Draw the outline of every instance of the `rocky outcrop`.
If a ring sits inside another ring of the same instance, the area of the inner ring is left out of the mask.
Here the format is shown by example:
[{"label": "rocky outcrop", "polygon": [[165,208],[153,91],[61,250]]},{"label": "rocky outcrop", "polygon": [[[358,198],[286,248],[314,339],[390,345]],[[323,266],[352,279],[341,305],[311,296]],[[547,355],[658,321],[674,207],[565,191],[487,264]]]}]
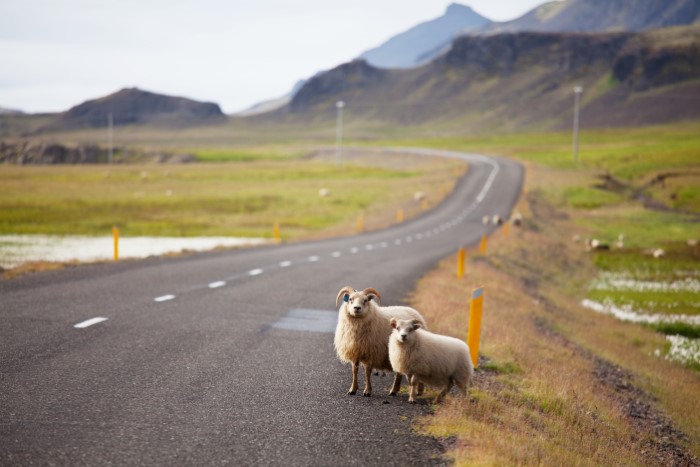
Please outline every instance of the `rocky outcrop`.
[{"label": "rocky outcrop", "polygon": [[[107,163],[109,158],[108,149],[93,145],[85,145],[69,146],[53,142],[31,141],[24,141],[16,143],[0,142],[0,163],[21,165],[40,164],[50,165],[55,164],[86,164]],[[115,148],[113,152],[113,161],[117,163],[132,162],[181,163],[191,162],[195,161],[195,156],[190,154],[151,153],[132,150],[125,148]]]}]

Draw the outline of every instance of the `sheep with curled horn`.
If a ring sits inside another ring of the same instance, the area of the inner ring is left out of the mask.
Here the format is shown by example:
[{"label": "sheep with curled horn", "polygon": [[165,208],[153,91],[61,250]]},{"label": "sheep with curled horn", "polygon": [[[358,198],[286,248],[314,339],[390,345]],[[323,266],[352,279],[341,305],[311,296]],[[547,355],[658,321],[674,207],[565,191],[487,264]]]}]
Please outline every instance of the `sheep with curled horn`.
[{"label": "sheep with curled horn", "polygon": [[[339,292],[336,299],[336,307],[340,304],[338,322],[335,333],[334,344],[337,355],[340,360],[352,364],[352,382],[348,394],[352,395],[356,394],[358,387],[358,374],[360,363],[365,367],[365,384],[363,395],[369,397],[372,391],[371,378],[373,369],[393,371],[389,358],[388,349],[389,338],[392,330],[389,322],[392,317],[416,320],[425,326],[425,320],[417,310],[404,306],[380,306],[381,296],[377,290],[372,287],[359,291],[349,286],[345,286]],[[390,391],[390,396],[395,396],[400,388],[402,377],[401,373],[395,373],[394,381]]]}]

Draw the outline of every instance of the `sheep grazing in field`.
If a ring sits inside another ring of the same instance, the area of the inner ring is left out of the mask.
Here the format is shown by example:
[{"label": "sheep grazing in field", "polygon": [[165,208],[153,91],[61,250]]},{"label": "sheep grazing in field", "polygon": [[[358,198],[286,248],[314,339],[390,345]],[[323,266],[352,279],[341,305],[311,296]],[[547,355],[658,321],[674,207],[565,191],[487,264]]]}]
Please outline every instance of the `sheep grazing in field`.
[{"label": "sheep grazing in field", "polygon": [[513,216],[511,220],[511,222],[514,226],[519,227],[521,226],[523,221],[523,217],[521,213],[520,212],[516,212]]},{"label": "sheep grazing in field", "polygon": [[593,251],[610,250],[610,246],[607,244],[602,243],[597,239],[588,239],[586,243],[586,251]]},{"label": "sheep grazing in field", "polygon": [[432,333],[422,328],[422,324],[416,320],[391,318],[390,323],[394,330],[391,334],[389,342],[389,357],[393,370],[407,375],[410,388],[409,403],[415,403],[419,383],[443,388],[434,401],[438,404],[455,384],[465,397],[468,387],[473,377],[474,369],[467,344],[456,338]]},{"label": "sheep grazing in field", "polygon": [[624,234],[620,233],[618,236],[618,238],[615,243],[616,248],[620,249],[624,248]]},{"label": "sheep grazing in field", "polygon": [[663,258],[661,257],[665,256],[665,252],[663,249],[659,248],[655,249],[654,249],[651,254],[656,259]]},{"label": "sheep grazing in field", "polygon": [[321,188],[319,191],[319,196],[322,197],[329,197],[331,194],[331,190],[327,188]]},{"label": "sheep grazing in field", "polygon": [[[372,369],[393,371],[389,360],[388,349],[389,336],[392,330],[389,323],[391,317],[397,317],[415,320],[425,327],[425,321],[419,312],[409,307],[401,306],[391,306],[385,307],[378,304],[381,299],[379,292],[372,288],[367,288],[359,292],[352,287],[346,286],[339,291],[336,300],[336,307],[342,301],[339,310],[338,322],[335,333],[334,344],[339,360],[352,364],[352,384],[347,394],[355,395],[358,388],[358,372],[360,363],[365,367],[365,386],[363,396],[370,396],[372,391],[371,380]],[[393,397],[399,391],[402,377],[400,372],[396,372],[390,393]]]}]

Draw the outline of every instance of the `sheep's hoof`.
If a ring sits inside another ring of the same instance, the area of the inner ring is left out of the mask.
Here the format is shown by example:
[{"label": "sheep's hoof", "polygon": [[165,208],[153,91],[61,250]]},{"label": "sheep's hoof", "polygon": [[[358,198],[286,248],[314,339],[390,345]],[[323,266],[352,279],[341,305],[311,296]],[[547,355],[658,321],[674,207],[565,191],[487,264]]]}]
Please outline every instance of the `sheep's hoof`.
[{"label": "sheep's hoof", "polygon": [[390,391],[389,396],[393,396],[393,397],[397,396],[397,393],[395,392],[391,392]]},{"label": "sheep's hoof", "polygon": [[415,404],[417,402],[414,400],[410,399],[407,401],[411,404]]},{"label": "sheep's hoof", "polygon": [[351,395],[355,395],[357,391],[355,390],[351,390],[346,394]]},{"label": "sheep's hoof", "polygon": [[363,392],[363,396],[366,397],[370,397],[371,395],[371,393],[369,392]]}]

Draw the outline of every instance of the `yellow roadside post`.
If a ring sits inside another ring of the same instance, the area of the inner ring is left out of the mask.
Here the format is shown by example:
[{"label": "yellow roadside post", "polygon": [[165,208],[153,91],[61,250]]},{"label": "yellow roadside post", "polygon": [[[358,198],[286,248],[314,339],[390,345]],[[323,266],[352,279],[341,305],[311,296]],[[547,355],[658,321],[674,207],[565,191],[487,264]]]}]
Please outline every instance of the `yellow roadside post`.
[{"label": "yellow roadside post", "polygon": [[119,259],[119,229],[115,226],[113,226],[112,233],[113,233],[114,251],[114,259],[115,261]]},{"label": "yellow roadside post", "polygon": [[424,211],[428,209],[429,205],[428,200],[424,198],[421,202],[421,209]]},{"label": "yellow roadside post", "polygon": [[274,242],[277,244],[281,243],[281,236],[279,224],[276,220],[273,227],[273,232]]},{"label": "yellow roadside post", "polygon": [[358,217],[356,223],[356,229],[358,233],[364,232],[364,219],[362,215]]},{"label": "yellow roadside post", "polygon": [[486,238],[487,238],[485,233],[484,235],[482,235],[480,246],[480,252],[481,254],[485,254],[486,250],[486,242],[487,242]]},{"label": "yellow roadside post", "polygon": [[464,276],[465,268],[465,258],[466,254],[465,249],[464,247],[460,247],[458,251],[457,275],[457,278],[461,278]]},{"label": "yellow roadside post", "polygon": [[404,213],[403,209],[399,208],[396,213],[396,220],[399,224],[400,223],[404,221]]},{"label": "yellow roadside post", "polygon": [[507,236],[509,233],[509,231],[510,221],[506,221],[503,226],[503,235]]},{"label": "yellow roadside post", "polygon": [[472,298],[470,302],[469,323],[467,342],[474,367],[475,369],[478,365],[478,355],[480,336],[480,331],[482,314],[483,296],[483,286],[474,290],[472,294]]}]

